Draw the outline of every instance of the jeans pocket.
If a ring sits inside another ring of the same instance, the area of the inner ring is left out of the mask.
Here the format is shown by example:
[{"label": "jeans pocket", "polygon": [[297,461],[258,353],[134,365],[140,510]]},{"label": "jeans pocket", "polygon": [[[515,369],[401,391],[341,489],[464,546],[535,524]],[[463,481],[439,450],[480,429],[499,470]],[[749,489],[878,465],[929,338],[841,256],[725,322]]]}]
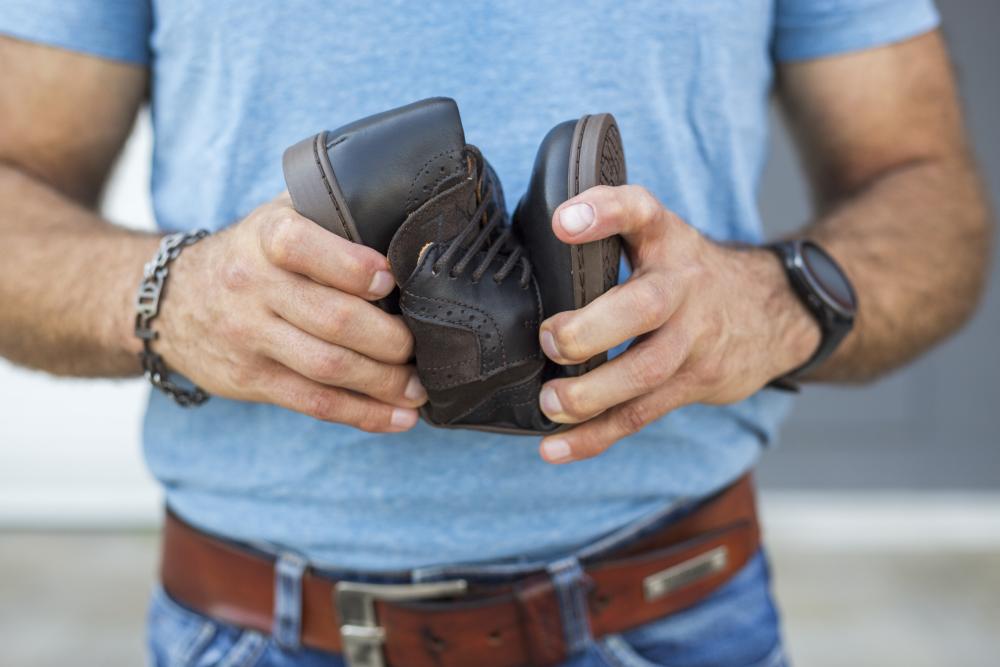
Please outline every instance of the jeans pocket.
[{"label": "jeans pocket", "polygon": [[782,646],[777,613],[770,591],[770,578],[765,556],[759,552],[748,564],[723,586],[697,605],[621,634],[607,636],[598,641],[596,647],[601,659],[610,667],[786,667],[787,663]]},{"label": "jeans pocket", "polygon": [[262,634],[220,623],[188,609],[172,599],[158,586],[153,595],[147,619],[148,644],[150,663],[153,667],[252,667],[259,664],[270,640]]}]

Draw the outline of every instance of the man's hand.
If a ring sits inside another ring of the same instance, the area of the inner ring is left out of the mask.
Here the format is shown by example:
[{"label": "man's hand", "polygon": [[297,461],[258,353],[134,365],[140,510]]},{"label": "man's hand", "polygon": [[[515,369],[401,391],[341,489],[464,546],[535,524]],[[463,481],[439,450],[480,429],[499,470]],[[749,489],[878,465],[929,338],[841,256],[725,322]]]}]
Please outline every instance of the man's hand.
[{"label": "man's hand", "polygon": [[559,364],[577,364],[632,338],[638,338],[623,354],[581,377],[552,380],[544,386],[540,396],[541,409],[556,422],[582,425],[545,439],[540,448],[545,459],[556,464],[591,457],[672,410],[690,403],[731,403],[747,397],[773,379],[804,363],[819,344],[819,328],[791,291],[778,258],[767,250],[729,247],[713,243],[658,202],[649,192],[639,186],[598,187],[589,190],[563,204],[554,214],[553,229],[564,243],[582,243],[621,234],[634,269],[631,278],[580,310],[557,314],[542,323],[539,340],[547,356]]},{"label": "man's hand", "polygon": [[[413,426],[426,395],[408,362],[413,342],[404,324],[368,302],[388,294],[394,285],[386,259],[373,250],[347,242],[295,213],[286,194],[254,211],[245,220],[186,249],[171,267],[160,315],[152,325],[160,337],[153,346],[169,365],[212,393],[229,398],[270,402],[323,419],[374,431],[401,431]],[[0,37],[0,298],[0,353],[14,362],[60,374],[91,376],[137,375],[139,342],[133,334],[134,300],[144,264],[156,249],[157,238],[126,231],[101,219],[93,211],[110,167],[128,134],[149,83],[145,68]]]},{"label": "man's hand", "polygon": [[[820,214],[801,234],[817,240],[847,272],[860,298],[854,329],[828,360],[810,374],[810,379],[865,382],[907,362],[955,330],[970,317],[983,290],[991,237],[991,216],[975,165],[967,149],[952,75],[941,35],[935,32],[885,47],[781,66],[777,90],[803,155]],[[793,294],[777,259],[765,251],[721,246],[702,237],[640,188],[594,188],[565,203],[554,215],[553,230],[565,242],[578,243],[622,233],[635,270],[633,278],[581,310],[559,314],[542,324],[541,343],[549,356],[560,363],[577,363],[632,337],[640,337],[626,353],[580,378],[551,381],[539,397],[544,411],[557,422],[584,424],[542,441],[542,456],[554,463],[593,456],[667,412],[692,402],[721,403],[737,401],[807,360],[819,343],[818,327]]]},{"label": "man's hand", "polygon": [[401,319],[387,314],[369,301],[386,296],[395,286],[386,258],[370,248],[344,240],[294,212],[287,193],[253,211],[245,220],[185,250],[172,266],[161,314],[153,324],[160,336],[154,347],[169,365],[211,393],[234,399],[273,403],[323,420],[344,423],[372,432],[395,432],[411,428],[418,418],[415,409],[427,398],[412,366],[406,365],[413,351],[412,337]]}]

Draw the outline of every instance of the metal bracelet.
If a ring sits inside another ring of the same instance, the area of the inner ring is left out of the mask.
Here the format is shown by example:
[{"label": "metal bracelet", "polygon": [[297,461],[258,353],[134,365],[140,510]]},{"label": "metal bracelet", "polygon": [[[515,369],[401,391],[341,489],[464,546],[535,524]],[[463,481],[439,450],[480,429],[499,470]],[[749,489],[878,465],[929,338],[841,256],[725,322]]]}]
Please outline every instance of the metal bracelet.
[{"label": "metal bracelet", "polygon": [[198,406],[208,400],[209,396],[205,391],[195,385],[191,390],[172,381],[170,373],[161,356],[152,350],[152,343],[158,336],[151,326],[153,320],[157,317],[170,264],[178,257],[183,249],[201,240],[209,234],[208,230],[201,229],[191,232],[174,233],[163,237],[155,257],[144,266],[144,274],[135,301],[136,315],[134,332],[143,342],[143,350],[139,355],[145,376],[152,385],[172,397],[176,403],[184,407]]}]

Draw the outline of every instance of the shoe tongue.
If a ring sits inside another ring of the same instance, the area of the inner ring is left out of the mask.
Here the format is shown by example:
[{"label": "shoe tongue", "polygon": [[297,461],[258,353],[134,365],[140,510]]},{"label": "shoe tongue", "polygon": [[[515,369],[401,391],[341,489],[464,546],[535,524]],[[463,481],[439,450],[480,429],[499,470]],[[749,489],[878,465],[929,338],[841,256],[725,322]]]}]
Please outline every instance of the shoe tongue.
[{"label": "shoe tongue", "polygon": [[392,238],[387,255],[398,285],[404,284],[417,266],[419,257],[429,244],[445,244],[453,240],[466,226],[477,207],[476,179],[474,174],[430,199],[408,216]]}]

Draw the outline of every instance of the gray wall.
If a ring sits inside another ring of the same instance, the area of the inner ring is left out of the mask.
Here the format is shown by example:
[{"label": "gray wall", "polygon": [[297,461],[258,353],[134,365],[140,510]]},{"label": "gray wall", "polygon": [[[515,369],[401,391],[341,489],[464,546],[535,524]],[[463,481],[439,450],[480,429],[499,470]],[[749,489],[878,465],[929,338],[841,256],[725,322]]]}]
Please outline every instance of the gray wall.
[{"label": "gray wall", "polygon": [[[770,488],[948,488],[1000,489],[1000,350],[1000,272],[994,270],[981,311],[965,329],[913,365],[867,388],[808,387],[785,428],[781,445],[764,459],[759,479]],[[943,0],[938,3],[964,95],[971,135],[996,207],[1000,190],[1000,74],[1000,49],[995,28],[1000,24],[1000,1]],[[771,158],[761,192],[761,205],[770,235],[793,228],[809,217],[810,210],[805,188],[788,137],[776,119]],[[1000,254],[995,247],[994,266]]]}]

